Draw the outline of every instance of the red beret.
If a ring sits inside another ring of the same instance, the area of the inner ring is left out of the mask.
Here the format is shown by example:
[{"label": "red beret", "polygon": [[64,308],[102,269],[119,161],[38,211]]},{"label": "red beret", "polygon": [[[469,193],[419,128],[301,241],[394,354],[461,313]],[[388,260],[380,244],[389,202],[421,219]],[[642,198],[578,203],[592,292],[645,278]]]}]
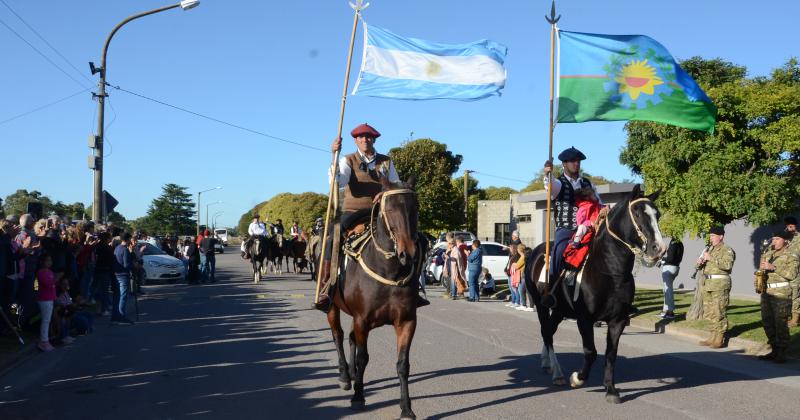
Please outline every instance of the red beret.
[{"label": "red beret", "polygon": [[354,138],[361,136],[370,136],[376,139],[382,135],[376,130],[368,124],[364,123],[354,128],[351,132],[351,136]]}]

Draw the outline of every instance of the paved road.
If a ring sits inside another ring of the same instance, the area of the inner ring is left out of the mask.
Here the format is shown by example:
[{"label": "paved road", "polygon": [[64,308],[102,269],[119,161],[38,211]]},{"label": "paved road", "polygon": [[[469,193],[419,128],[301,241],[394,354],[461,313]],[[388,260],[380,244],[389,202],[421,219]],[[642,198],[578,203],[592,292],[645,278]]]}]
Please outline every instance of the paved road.
[{"label": "paved road", "polygon": [[[313,288],[305,276],[285,275],[254,286],[249,280],[248,266],[236,255],[225,254],[218,257],[219,284],[197,286],[179,285],[150,286],[147,298],[140,302],[140,322],[133,326],[109,326],[101,319],[96,332],[50,354],[37,354],[0,379],[0,419],[134,419],[223,418],[252,419],[332,418],[387,419],[399,417],[393,329],[383,328],[370,335],[370,361],[366,373],[367,411],[354,413],[349,408],[350,393],[339,390],[336,380],[336,357],[324,315],[309,308]],[[540,373],[538,353],[541,347],[535,313],[512,311],[497,302],[470,303],[436,298],[431,306],[422,309],[412,352],[411,394],[413,407],[419,418],[561,418],[668,419],[691,418],[797,418],[800,411],[800,366],[796,363],[780,367],[729,350],[713,351],[672,336],[631,329],[622,339],[616,378],[625,403],[608,405],[600,388],[603,357],[599,357],[586,387],[578,390],[551,386],[549,376]],[[581,361],[579,338],[574,323],[564,323],[555,343],[566,374],[576,369]],[[596,330],[602,353],[604,328]]]}]

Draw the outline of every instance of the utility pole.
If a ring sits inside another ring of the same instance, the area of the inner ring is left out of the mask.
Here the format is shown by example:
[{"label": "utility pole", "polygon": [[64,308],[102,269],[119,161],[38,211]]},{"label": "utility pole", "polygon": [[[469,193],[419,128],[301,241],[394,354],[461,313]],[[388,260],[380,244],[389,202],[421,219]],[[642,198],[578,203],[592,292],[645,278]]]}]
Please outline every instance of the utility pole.
[{"label": "utility pole", "polygon": [[468,187],[469,173],[475,172],[471,170],[465,169],[464,172],[464,227],[465,231],[468,230]]}]

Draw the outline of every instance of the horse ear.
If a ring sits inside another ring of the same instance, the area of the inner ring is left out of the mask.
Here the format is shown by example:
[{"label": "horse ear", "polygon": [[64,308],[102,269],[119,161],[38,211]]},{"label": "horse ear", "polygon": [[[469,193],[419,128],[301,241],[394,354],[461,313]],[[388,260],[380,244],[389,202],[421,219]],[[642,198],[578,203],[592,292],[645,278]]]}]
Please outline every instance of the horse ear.
[{"label": "horse ear", "polygon": [[646,197],[649,199],[654,202],[655,202],[661,193],[661,189],[657,190],[653,193]]},{"label": "horse ear", "polygon": [[379,174],[379,179],[381,183],[383,191],[387,191],[392,189],[392,187],[391,183],[385,175]]},{"label": "horse ear", "polygon": [[406,188],[414,190],[417,180],[416,176],[413,173],[408,179],[405,184]]},{"label": "horse ear", "polygon": [[631,192],[630,197],[632,199],[636,199],[642,197],[643,194],[641,189],[641,185],[640,184],[636,184]]}]

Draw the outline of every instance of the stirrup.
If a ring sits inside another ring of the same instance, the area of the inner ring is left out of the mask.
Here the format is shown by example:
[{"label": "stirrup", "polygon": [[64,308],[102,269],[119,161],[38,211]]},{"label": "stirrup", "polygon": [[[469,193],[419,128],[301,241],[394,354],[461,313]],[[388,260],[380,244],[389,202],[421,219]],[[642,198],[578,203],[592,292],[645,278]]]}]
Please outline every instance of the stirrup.
[{"label": "stirrup", "polygon": [[418,294],[416,300],[416,305],[418,308],[421,307],[425,306],[430,305],[430,301],[428,300],[424,297]]}]

